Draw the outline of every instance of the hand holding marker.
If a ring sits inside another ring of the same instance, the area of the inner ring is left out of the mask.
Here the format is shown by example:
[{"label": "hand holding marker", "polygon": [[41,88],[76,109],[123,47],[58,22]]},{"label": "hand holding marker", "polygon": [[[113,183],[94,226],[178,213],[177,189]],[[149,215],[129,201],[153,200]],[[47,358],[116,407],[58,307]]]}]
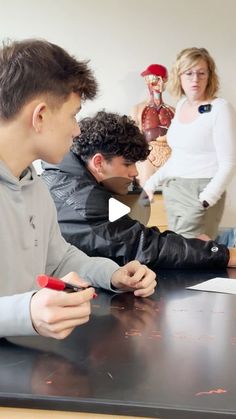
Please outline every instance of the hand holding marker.
[{"label": "hand holding marker", "polygon": [[[39,275],[37,278],[37,282],[40,287],[43,288],[48,288],[59,291],[72,292],[76,292],[84,290],[91,287],[91,286],[84,287],[80,287],[76,285],[65,282],[58,278],[52,277],[45,275]],[[93,298],[94,298],[98,297],[96,293],[94,293]]]}]

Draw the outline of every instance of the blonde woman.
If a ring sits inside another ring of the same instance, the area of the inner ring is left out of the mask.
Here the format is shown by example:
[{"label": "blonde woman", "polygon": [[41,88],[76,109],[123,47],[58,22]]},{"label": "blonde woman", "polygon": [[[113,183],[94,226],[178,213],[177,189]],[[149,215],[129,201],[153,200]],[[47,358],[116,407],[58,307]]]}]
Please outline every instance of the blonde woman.
[{"label": "blonde woman", "polygon": [[206,234],[214,239],[217,234],[219,224],[223,213],[225,201],[225,190],[235,172],[236,164],[236,122],[235,113],[232,107],[226,100],[217,97],[219,82],[214,61],[206,49],[202,48],[188,48],[180,52],[170,74],[169,89],[172,94],[180,99],[177,105],[175,114],[167,134],[167,140],[172,150],[171,156],[164,166],[157,171],[145,184],[144,188],[151,200],[153,193],[158,186],[163,185],[163,193],[168,219],[168,228],[188,238],[195,237],[201,234]]}]

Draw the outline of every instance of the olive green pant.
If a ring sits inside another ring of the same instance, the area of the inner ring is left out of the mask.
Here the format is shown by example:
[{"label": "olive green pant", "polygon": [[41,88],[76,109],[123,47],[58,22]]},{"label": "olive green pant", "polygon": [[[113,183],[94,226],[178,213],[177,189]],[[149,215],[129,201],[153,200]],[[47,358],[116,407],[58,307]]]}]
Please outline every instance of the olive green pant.
[{"label": "olive green pant", "polygon": [[187,238],[191,238],[196,237],[200,234],[206,234],[213,239],[216,238],[219,226],[223,213],[225,202],[226,193],[225,192],[215,205],[206,209],[204,208],[199,200],[199,195],[205,188],[211,179],[200,179],[175,178],[167,180],[163,186],[163,191],[164,203],[166,208],[168,221],[168,229],[182,235]]}]

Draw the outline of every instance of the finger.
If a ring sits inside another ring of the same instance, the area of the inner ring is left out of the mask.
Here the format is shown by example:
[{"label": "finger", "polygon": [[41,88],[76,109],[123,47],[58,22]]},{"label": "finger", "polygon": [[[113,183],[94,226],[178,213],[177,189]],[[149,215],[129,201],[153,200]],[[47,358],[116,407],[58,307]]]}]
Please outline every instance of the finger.
[{"label": "finger", "polygon": [[137,260],[133,260],[129,262],[125,265],[124,264],[124,268],[125,268],[129,271],[134,269],[135,271],[140,265],[141,267],[141,263]]},{"label": "finger", "polygon": [[134,285],[136,284],[144,278],[148,273],[148,269],[144,265],[140,265],[136,271],[134,272],[130,278],[130,284]]},{"label": "finger", "polygon": [[139,281],[136,285],[136,287],[145,289],[151,286],[154,288],[156,287],[157,283],[157,281],[155,279],[156,276],[155,275],[152,271],[148,271],[150,272],[147,272],[143,279]]},{"label": "finger", "polygon": [[[155,289],[157,282],[155,279],[155,274],[151,271],[149,271],[149,274],[141,281],[136,285],[137,289],[135,292],[135,295],[142,296],[144,296],[151,295]],[[137,290],[137,295],[136,293]]]},{"label": "finger", "polygon": [[123,278],[123,281],[126,287],[128,287],[131,289],[137,288],[136,289],[140,288],[144,288],[145,286],[143,283],[143,282],[145,278],[145,270],[141,269],[143,270],[136,273],[132,276],[127,275],[127,276]]},{"label": "finger", "polygon": [[42,330],[40,331],[44,336],[48,336],[52,337],[56,339],[63,339],[69,335],[73,330],[74,328],[83,324],[84,324],[89,321],[89,316],[85,316],[77,319],[72,319],[63,321],[56,324],[51,325],[45,324],[44,329],[44,333],[42,333]]},{"label": "finger", "polygon": [[75,272],[70,272],[62,278],[61,278],[64,282],[68,282],[68,283],[77,285],[82,287],[86,287],[90,284],[82,278]]},{"label": "finger", "polygon": [[69,293],[62,291],[57,291],[49,289],[41,289],[36,293],[41,295],[42,296],[40,297],[44,299],[44,306],[46,307],[61,306],[59,307],[72,306],[79,306],[79,305],[89,301],[93,298],[94,292],[94,288],[90,288],[77,292]]},{"label": "finger", "polygon": [[89,287],[81,291],[73,292],[74,293],[59,292],[60,294],[58,297],[59,299],[57,304],[63,307],[74,306],[79,306],[85,303],[90,301],[93,297],[95,292],[94,288]]},{"label": "finger", "polygon": [[71,322],[79,322],[81,318],[82,319],[86,317],[89,317],[91,313],[91,308],[90,303],[86,303],[78,307],[69,307],[59,308],[56,310],[51,311],[47,316],[47,312],[44,319],[46,323],[50,325],[51,329],[51,330],[55,330],[59,327],[60,328],[61,327],[61,323],[73,321]]},{"label": "finger", "polygon": [[147,287],[149,288],[135,290],[134,293],[135,296],[138,297],[147,297],[151,295],[155,292],[155,288],[151,287]]}]

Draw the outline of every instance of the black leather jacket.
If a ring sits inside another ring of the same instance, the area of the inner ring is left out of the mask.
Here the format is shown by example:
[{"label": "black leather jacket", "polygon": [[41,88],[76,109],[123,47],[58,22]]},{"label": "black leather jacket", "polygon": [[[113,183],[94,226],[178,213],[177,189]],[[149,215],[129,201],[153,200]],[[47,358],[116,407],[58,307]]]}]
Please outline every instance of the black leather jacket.
[{"label": "black leather jacket", "polygon": [[66,240],[78,247],[90,256],[104,256],[112,259],[121,265],[136,259],[154,269],[158,268],[226,268],[229,258],[229,252],[227,248],[212,241],[206,242],[196,239],[187,239],[170,231],[161,233],[157,227],[146,227],[138,221],[132,219],[127,215],[111,223],[108,219],[108,203],[111,193],[99,184],[77,156],[70,152],[58,166],[45,164],[42,177],[49,189],[57,207],[59,224],[63,235]]}]

